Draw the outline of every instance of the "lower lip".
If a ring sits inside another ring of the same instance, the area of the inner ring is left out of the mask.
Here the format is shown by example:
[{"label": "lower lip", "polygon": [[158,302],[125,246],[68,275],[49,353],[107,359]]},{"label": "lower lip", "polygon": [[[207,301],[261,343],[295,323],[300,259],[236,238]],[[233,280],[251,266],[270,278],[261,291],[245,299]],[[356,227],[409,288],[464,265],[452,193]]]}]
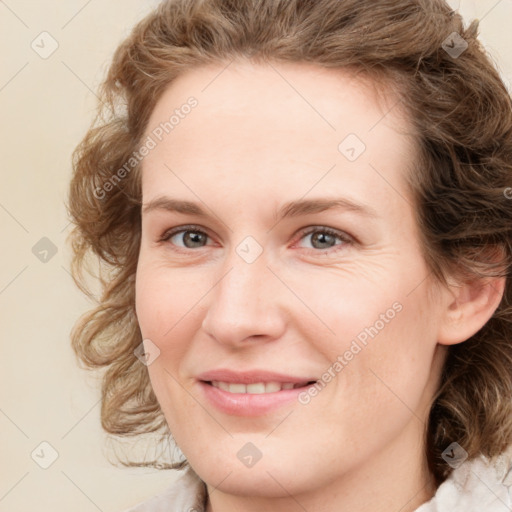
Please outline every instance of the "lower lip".
[{"label": "lower lip", "polygon": [[200,388],[211,404],[221,411],[228,414],[238,416],[259,416],[271,412],[295,401],[298,401],[298,395],[314,385],[305,386],[298,388],[283,390],[276,392],[261,394],[237,393],[231,393],[215,387],[203,381],[199,381]]}]

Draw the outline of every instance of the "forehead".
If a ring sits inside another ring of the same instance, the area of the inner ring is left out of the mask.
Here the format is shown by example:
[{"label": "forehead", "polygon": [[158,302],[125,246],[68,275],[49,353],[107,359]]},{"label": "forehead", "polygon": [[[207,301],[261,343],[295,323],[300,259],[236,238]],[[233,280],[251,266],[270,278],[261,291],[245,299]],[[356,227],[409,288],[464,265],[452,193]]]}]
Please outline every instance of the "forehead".
[{"label": "forehead", "polygon": [[[232,188],[245,183],[246,187],[263,186],[293,172],[294,183],[302,183],[296,193],[312,183],[334,166],[340,171],[337,176],[365,188],[372,186],[368,178],[381,180],[388,170],[406,172],[414,158],[415,137],[399,96],[384,84],[343,69],[328,69],[312,64],[273,63],[261,64],[236,62],[206,66],[187,71],[167,87],[154,108],[147,126],[145,136],[155,139],[156,145],[142,163],[144,188],[159,188],[158,179],[171,179],[168,167],[184,172],[196,185],[209,179],[214,185],[229,182]],[[195,107],[183,108],[194,97]],[[395,175],[389,177],[392,183],[399,178]],[[327,187],[329,180],[322,180]]]},{"label": "forehead", "polygon": [[[309,115],[318,129],[343,130],[344,118],[356,108],[363,107],[368,115],[371,111],[380,116],[377,121],[392,111],[393,123],[407,126],[407,120],[397,85],[383,75],[373,76],[351,68],[326,68],[312,63],[291,63],[279,62],[255,63],[243,59],[225,63],[212,63],[187,70],[170,83],[158,100],[146,129],[147,134],[155,123],[168,119],[170,114],[184,104],[191,96],[195,97],[203,110],[208,109],[209,113],[217,112],[223,116],[244,116],[250,114],[253,119],[258,113],[268,119],[272,117],[292,122]],[[277,104],[283,107],[276,109]]]}]

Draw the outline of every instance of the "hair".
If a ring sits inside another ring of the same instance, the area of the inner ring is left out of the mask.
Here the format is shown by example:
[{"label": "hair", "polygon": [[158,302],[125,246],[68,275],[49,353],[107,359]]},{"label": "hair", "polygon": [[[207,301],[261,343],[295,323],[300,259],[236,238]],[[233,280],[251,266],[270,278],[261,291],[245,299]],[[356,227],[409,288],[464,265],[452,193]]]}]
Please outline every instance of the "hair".
[{"label": "hair", "polygon": [[[373,78],[384,77],[394,85],[414,127],[419,156],[407,178],[414,198],[424,258],[436,282],[446,284],[449,275],[467,278],[506,277],[505,294],[491,319],[466,342],[450,346],[425,430],[425,456],[438,485],[451,473],[452,467],[444,462],[442,452],[456,440],[472,458],[480,454],[493,457],[503,452],[512,441],[512,286],[510,277],[512,257],[512,182],[512,100],[492,61],[478,40],[478,21],[465,26],[460,15],[450,9],[443,0],[172,0],[165,1],[136,25],[129,36],[117,47],[106,77],[100,87],[98,113],[88,132],[73,153],[73,173],[67,207],[75,227],[70,235],[73,252],[72,273],[77,285],[92,298],[86,279],[90,269],[87,255],[99,257],[98,277],[101,288],[97,306],[79,319],[72,332],[72,345],[81,363],[90,369],[103,367],[101,421],[106,432],[123,437],[159,432],[162,436],[171,435],[148,377],[147,369],[134,354],[142,339],[135,312],[135,279],[141,231],[141,201],[140,162],[120,178],[119,172],[140,146],[150,115],[163,91],[182,73],[207,64],[225,64],[238,58],[264,62],[312,63],[326,68],[353,69]],[[468,46],[459,56],[449,52],[454,31]],[[183,468],[189,463],[162,465],[155,461],[132,461],[125,465]]]}]

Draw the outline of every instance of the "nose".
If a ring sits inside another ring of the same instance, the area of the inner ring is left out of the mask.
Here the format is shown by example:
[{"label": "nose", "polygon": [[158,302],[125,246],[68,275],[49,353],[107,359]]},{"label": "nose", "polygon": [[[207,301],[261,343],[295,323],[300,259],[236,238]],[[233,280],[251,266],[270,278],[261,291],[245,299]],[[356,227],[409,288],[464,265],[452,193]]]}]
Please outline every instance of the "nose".
[{"label": "nose", "polygon": [[248,263],[234,251],[232,255],[223,267],[216,284],[208,295],[209,299],[208,308],[202,324],[203,330],[218,342],[233,348],[247,346],[248,341],[269,341],[279,338],[283,333],[286,327],[285,301],[284,286],[268,267],[264,252],[253,263]]}]

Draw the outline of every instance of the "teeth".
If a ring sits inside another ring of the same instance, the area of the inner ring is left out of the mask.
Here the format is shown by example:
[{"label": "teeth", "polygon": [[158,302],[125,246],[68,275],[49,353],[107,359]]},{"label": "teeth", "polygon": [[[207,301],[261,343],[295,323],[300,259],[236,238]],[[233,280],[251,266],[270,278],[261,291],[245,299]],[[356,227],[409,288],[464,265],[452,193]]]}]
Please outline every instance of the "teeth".
[{"label": "teeth", "polygon": [[247,385],[239,383],[230,383],[218,381],[211,381],[212,386],[231,393],[256,394],[274,393],[282,390],[291,389],[302,386],[302,384],[284,383],[277,382],[257,383],[247,384]]},{"label": "teeth", "polygon": [[246,393],[246,386],[243,384],[231,383],[233,384],[228,384],[228,391],[232,393]]},{"label": "teeth", "polygon": [[[282,389],[282,385],[281,383],[273,382],[269,382],[264,385],[264,392],[267,393],[271,393],[280,391]],[[248,393],[250,393],[250,386],[247,386]]]},{"label": "teeth", "polygon": [[225,391],[229,391],[229,384],[228,384],[224,382],[212,382],[212,385],[221,389]]},{"label": "teeth", "polygon": [[[263,383],[252,383],[254,384],[249,384],[245,386],[242,384],[236,385],[237,389],[241,390],[236,392],[240,393],[257,394],[262,394],[270,391],[266,391],[266,385]],[[272,392],[280,390],[278,389],[276,390],[272,390]],[[233,388],[230,388],[230,392],[231,390]],[[246,388],[245,390],[242,388]]]}]

